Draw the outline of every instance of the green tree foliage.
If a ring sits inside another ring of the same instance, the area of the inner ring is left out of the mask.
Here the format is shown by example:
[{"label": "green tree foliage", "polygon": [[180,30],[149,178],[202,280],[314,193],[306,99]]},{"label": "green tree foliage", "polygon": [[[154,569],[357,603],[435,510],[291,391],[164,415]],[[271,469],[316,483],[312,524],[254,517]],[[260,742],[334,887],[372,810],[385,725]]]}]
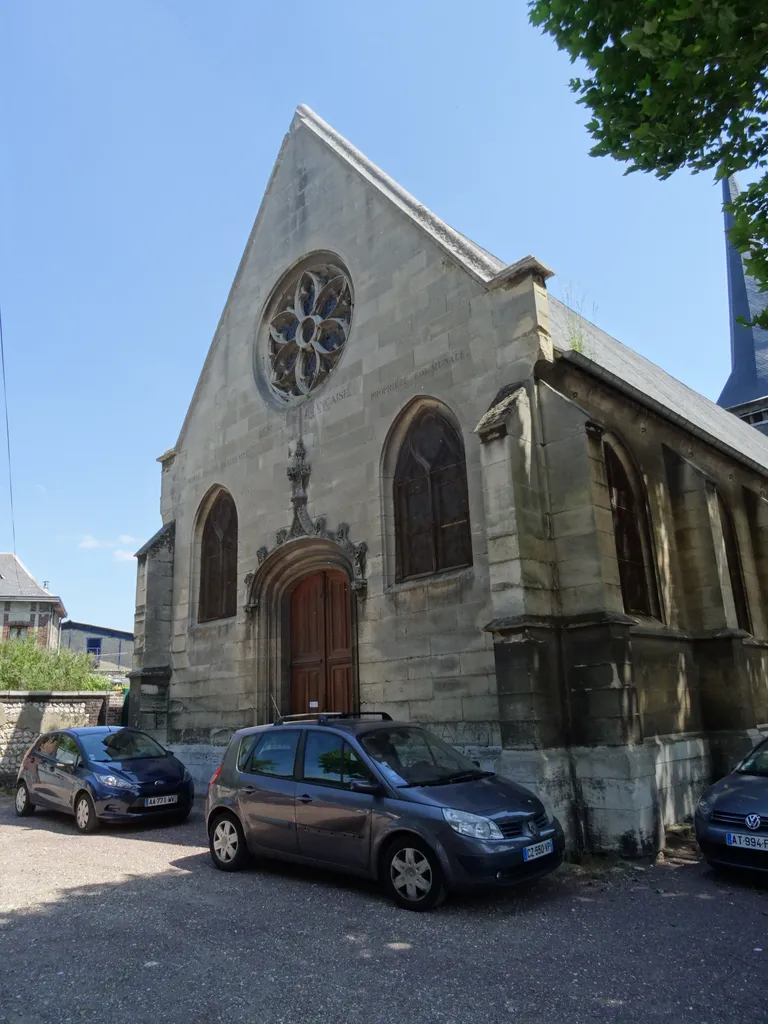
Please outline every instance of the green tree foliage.
[{"label": "green tree foliage", "polygon": [[84,653],[75,653],[65,649],[59,651],[38,647],[34,635],[24,639],[16,639],[0,642],[0,690],[70,691],[111,689],[112,683],[94,674],[92,657]]},{"label": "green tree foliage", "polygon": [[[768,0],[529,0],[530,21],[554,37],[558,47],[586,64],[588,77],[571,79],[571,87],[594,115],[587,126],[595,142],[591,155],[610,155],[629,164],[628,171],[649,171],[664,179],[683,166],[695,171],[714,170],[718,180],[742,170],[768,168]],[[728,205],[735,217],[731,240],[749,260],[749,272],[768,290],[768,173]],[[768,328],[768,309],[757,321]]]}]

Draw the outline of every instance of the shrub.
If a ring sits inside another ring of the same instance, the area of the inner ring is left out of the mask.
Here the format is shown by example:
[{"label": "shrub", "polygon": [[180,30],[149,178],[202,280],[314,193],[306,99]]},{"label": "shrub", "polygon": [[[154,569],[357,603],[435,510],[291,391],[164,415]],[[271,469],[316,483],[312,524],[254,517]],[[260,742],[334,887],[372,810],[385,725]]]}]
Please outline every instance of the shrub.
[{"label": "shrub", "polygon": [[37,645],[36,639],[33,635],[23,639],[16,639],[0,642],[0,690],[70,691],[85,690],[107,690],[112,688],[111,682],[95,675],[92,658],[89,654],[43,648]]}]

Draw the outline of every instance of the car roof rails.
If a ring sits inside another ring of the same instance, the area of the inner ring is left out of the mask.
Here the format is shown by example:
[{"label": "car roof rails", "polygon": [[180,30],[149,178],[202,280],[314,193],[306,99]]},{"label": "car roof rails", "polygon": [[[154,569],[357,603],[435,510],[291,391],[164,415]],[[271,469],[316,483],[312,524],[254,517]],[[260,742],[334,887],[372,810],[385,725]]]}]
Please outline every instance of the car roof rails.
[{"label": "car roof rails", "polygon": [[385,712],[310,712],[301,714],[283,715],[278,715],[273,722],[274,726],[295,722],[313,720],[322,725],[328,724],[329,720],[343,720],[358,719],[370,716],[379,718],[384,721],[392,721],[392,716]]}]

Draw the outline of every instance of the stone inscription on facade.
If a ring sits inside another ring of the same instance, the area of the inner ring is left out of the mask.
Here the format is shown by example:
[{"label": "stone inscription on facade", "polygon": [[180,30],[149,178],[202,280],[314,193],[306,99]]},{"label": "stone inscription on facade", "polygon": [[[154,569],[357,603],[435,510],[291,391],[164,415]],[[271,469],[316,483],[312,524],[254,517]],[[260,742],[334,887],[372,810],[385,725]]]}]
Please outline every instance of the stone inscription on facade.
[{"label": "stone inscription on facade", "polygon": [[235,465],[247,457],[247,452],[243,452],[212,464],[186,478],[186,482],[190,484],[197,482],[230,466]]},{"label": "stone inscription on facade", "polygon": [[[325,411],[343,400],[352,396],[352,386],[351,382],[341,389],[326,397],[307,402],[301,406],[305,422],[311,422],[321,412]],[[262,439],[278,431],[287,426],[292,427],[298,423],[299,413],[296,408],[283,413],[280,418],[265,425],[258,431],[258,438]]]},{"label": "stone inscription on facade", "polygon": [[371,401],[390,393],[402,390],[412,383],[436,374],[442,370],[446,369],[469,357],[469,352],[462,350],[447,355],[435,361],[429,365],[397,379],[370,393]]}]

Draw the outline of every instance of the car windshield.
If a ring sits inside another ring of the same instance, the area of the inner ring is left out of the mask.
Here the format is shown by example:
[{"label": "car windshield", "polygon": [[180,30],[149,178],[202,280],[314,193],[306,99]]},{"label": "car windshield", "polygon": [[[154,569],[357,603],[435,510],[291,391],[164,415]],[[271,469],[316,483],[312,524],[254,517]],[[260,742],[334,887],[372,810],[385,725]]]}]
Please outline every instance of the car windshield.
[{"label": "car windshield", "polygon": [[85,751],[87,757],[93,761],[106,763],[116,761],[164,757],[167,753],[157,742],[148,735],[135,730],[123,730],[112,733],[81,733],[78,738]]},{"label": "car windshield", "polygon": [[400,787],[439,785],[485,777],[493,773],[482,771],[455,749],[423,728],[401,726],[373,730],[360,736],[360,741],[365,751],[376,763],[382,773],[393,786]]},{"label": "car windshield", "polygon": [[768,777],[768,741],[765,741],[749,755],[741,764],[737,770],[741,773]]}]

